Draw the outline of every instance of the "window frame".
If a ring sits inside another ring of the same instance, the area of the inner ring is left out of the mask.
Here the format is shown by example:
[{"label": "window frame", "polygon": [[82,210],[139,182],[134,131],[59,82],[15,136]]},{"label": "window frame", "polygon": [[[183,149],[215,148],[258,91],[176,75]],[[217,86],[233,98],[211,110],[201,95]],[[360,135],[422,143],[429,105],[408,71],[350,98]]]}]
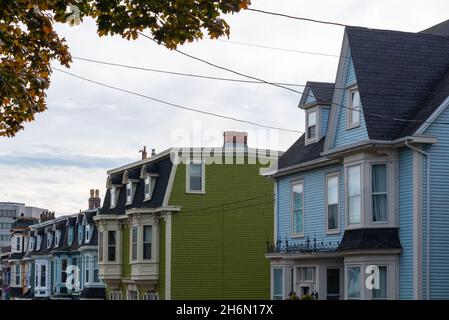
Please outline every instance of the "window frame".
[{"label": "window frame", "polygon": [[[127,300],[132,301],[136,301],[140,300],[139,297],[139,291],[134,289],[130,290],[127,290]],[[130,295],[132,292],[133,294],[136,293],[136,299],[130,299]]]},{"label": "window frame", "polygon": [[[284,298],[284,285],[285,287],[284,278],[284,268],[280,267],[273,267],[272,270],[272,287],[271,294],[272,300],[283,300]],[[281,275],[280,278],[280,293],[275,292],[276,286],[276,279],[275,275],[276,271],[280,271]]]},{"label": "window frame", "polygon": [[[305,145],[316,142],[318,141],[319,134],[320,112],[320,110],[318,106],[314,107],[306,110],[305,115]],[[311,127],[309,124],[309,117],[311,113],[315,113],[315,136],[312,138],[309,137],[309,127]]]},{"label": "window frame", "polygon": [[[347,280],[346,283],[347,300],[361,300],[363,292],[362,292],[364,287],[362,283],[363,282],[362,271],[362,265],[348,265],[346,268],[346,273],[345,275]],[[359,296],[357,297],[350,297],[349,294],[350,294],[349,287],[350,282],[349,281],[349,270],[354,268],[357,268],[359,271],[358,276],[359,274]]]},{"label": "window frame", "polygon": [[[151,225],[143,225],[142,228],[142,260],[146,261],[150,261],[153,260],[153,226]],[[145,228],[150,228],[150,240],[146,242],[145,239]],[[149,258],[145,258],[145,249],[147,244],[149,244],[150,248],[150,256]]]},{"label": "window frame", "polygon": [[[380,276],[380,270],[381,268],[385,268],[385,272],[386,286],[385,291],[386,295],[385,297],[377,298],[374,297],[374,293],[376,289],[372,289],[371,292],[371,299],[374,300],[387,300],[389,299],[389,295],[388,280],[389,270],[388,265],[380,265],[376,266],[379,268],[379,278]],[[381,285],[380,278],[379,280],[379,284]]]},{"label": "window frame", "polygon": [[113,209],[116,207],[118,201],[119,193],[119,188],[117,186],[113,185],[110,190],[110,208]]},{"label": "window frame", "polygon": [[[197,160],[190,161],[192,162],[186,164],[186,193],[193,194],[205,194],[205,190],[206,188],[205,184],[206,174],[206,170],[205,161]],[[190,166],[192,165],[201,165],[202,170],[201,181],[201,190],[191,190],[190,179]]]},{"label": "window frame", "polygon": [[[108,230],[107,237],[107,249],[108,247],[107,254],[107,261],[110,262],[117,262],[117,234],[118,234],[117,230]],[[110,234],[113,233],[114,233],[115,242],[112,246],[110,243]],[[114,250],[114,259],[110,259],[110,250],[113,246]]]},{"label": "window frame", "polygon": [[[364,212],[363,207],[364,209],[363,194],[364,196],[363,187],[363,173],[364,167],[362,163],[356,163],[346,166],[345,168],[345,203],[347,215],[346,213],[347,222],[346,223],[347,227],[357,227],[363,225],[364,217]],[[359,184],[359,188],[360,190],[358,195],[359,199],[360,213],[359,211],[360,216],[359,219],[361,220],[357,223],[351,223],[350,216],[350,198],[356,196],[349,196],[349,170],[354,167],[359,167],[359,177],[360,175]]]},{"label": "window frame", "polygon": [[[326,173],[325,182],[326,183],[325,190],[325,209],[326,213],[325,217],[326,229],[326,234],[339,234],[340,232],[340,172],[338,171],[336,172],[331,172],[327,174]],[[329,193],[328,183],[330,178],[337,178],[337,228],[335,229],[329,229],[329,206],[328,191]]]},{"label": "window frame", "polygon": [[[389,175],[390,171],[389,167],[389,163],[384,161],[380,161],[378,162],[371,162],[369,165],[369,196],[370,194],[369,208],[368,210],[370,219],[369,220],[371,224],[380,225],[386,224],[390,224],[390,204]],[[385,192],[379,192],[373,193],[372,185],[373,181],[373,165],[384,165],[386,174],[385,181],[386,181]],[[384,193],[386,196],[386,221],[374,221],[373,200],[373,195],[383,195]]]},{"label": "window frame", "polygon": [[103,230],[98,230],[98,260],[99,262],[103,262],[103,248],[104,238]]},{"label": "window frame", "polygon": [[[290,192],[291,200],[291,227],[292,225],[291,232],[292,238],[302,238],[304,237],[305,217],[305,186],[304,179],[299,179],[301,180],[295,180],[291,182],[291,188]],[[302,185],[302,209],[301,207],[302,215],[302,232],[299,233],[295,232],[295,226],[294,222],[295,222],[294,216],[295,212],[294,201],[294,186],[296,186],[297,185]]]},{"label": "window frame", "polygon": [[[347,128],[348,130],[360,127],[362,109],[362,105],[360,96],[360,92],[358,86],[354,86],[347,89],[348,91],[348,104],[349,108],[347,110]],[[357,112],[359,113],[359,118],[357,122],[353,122],[353,109],[355,109],[353,105],[353,95],[355,92],[359,92],[360,105],[358,106],[359,108]]]},{"label": "window frame", "polygon": [[[130,229],[130,261],[137,261],[138,259],[138,247],[139,229],[138,225],[132,225]],[[134,237],[134,230],[135,232],[135,240]],[[135,253],[135,257],[134,255]]]}]

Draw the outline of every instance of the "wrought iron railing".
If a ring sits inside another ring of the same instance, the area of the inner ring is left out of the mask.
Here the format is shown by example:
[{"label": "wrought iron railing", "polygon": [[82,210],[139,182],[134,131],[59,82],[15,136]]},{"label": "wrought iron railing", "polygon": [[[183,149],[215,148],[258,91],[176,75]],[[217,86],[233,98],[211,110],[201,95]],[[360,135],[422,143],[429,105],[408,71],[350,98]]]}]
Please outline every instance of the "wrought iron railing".
[{"label": "wrought iron railing", "polygon": [[340,243],[337,241],[327,241],[329,242],[322,241],[318,241],[315,237],[312,241],[308,236],[301,242],[297,242],[297,241],[289,243],[288,238],[283,241],[279,239],[275,244],[266,243],[267,247],[267,253],[270,254],[278,253],[285,254],[312,253],[319,252],[327,253],[325,252],[333,252],[337,250]]}]

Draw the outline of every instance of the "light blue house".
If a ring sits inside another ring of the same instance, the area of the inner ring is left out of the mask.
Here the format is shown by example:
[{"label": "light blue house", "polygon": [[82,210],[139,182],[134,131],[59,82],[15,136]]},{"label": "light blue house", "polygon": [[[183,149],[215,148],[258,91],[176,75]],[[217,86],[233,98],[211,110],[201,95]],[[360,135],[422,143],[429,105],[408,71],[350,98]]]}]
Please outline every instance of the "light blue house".
[{"label": "light blue house", "polygon": [[275,216],[275,244],[268,246],[267,258],[271,261],[272,299],[286,299],[292,291],[299,296],[313,295],[319,299],[449,299],[449,107],[449,23],[446,22],[419,33],[411,33],[348,27],[345,31],[335,84],[308,82],[299,106],[306,114],[305,132],[280,159],[277,171],[267,174],[274,179],[276,195]]}]

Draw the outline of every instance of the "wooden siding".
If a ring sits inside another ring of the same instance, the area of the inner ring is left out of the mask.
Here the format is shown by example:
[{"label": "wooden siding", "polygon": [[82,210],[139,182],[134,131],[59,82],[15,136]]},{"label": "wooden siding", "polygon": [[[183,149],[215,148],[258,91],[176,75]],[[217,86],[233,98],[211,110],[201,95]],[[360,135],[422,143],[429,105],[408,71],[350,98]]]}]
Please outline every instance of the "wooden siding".
[{"label": "wooden siding", "polygon": [[414,277],[413,272],[413,157],[410,149],[401,149],[399,155],[399,214],[399,232],[401,244],[403,248],[403,252],[400,256],[399,275],[399,299],[413,299],[413,281]]},{"label": "wooden siding", "polygon": [[321,125],[320,134],[320,138],[326,135],[328,122],[330,111],[330,107],[321,107]]},{"label": "wooden siding", "polygon": [[[330,241],[340,241],[344,231],[344,186],[343,165],[335,165],[284,178],[278,180],[278,228],[277,230],[278,238],[284,242],[286,238],[291,243],[303,242],[305,238],[292,238],[291,205],[292,205],[291,186],[292,181],[299,180],[304,180],[304,236],[309,237],[311,241],[316,237],[318,243],[322,241],[326,243]],[[340,233],[333,235],[326,235],[326,210],[325,206],[326,188],[326,174],[334,172],[339,172],[339,217]]]},{"label": "wooden siding", "polygon": [[[430,275],[430,299],[449,299],[449,195],[449,169],[448,165],[449,157],[449,127],[443,123],[449,122],[449,110],[447,109],[434,121],[439,122],[429,126],[425,133],[436,136],[438,141],[436,144],[431,146],[428,151],[431,155],[431,212],[431,222],[430,226],[431,230],[430,259],[431,264]],[[423,247],[425,247],[425,237],[423,240]],[[423,177],[423,185],[426,183]],[[425,210],[425,201],[423,205]],[[425,261],[425,251],[424,256]]]},{"label": "wooden siding", "polygon": [[[356,128],[347,129],[347,118],[349,110],[349,95],[348,90],[344,90],[340,101],[337,102],[345,107],[339,107],[339,112],[336,116],[337,124],[333,148],[335,148],[344,146],[345,145],[368,139],[368,135],[366,127],[363,113],[360,113],[360,126]],[[356,84],[356,76],[352,60],[351,58],[346,71],[346,75],[345,86]],[[363,96],[362,98],[362,109],[363,107]]]},{"label": "wooden siding", "polygon": [[273,182],[261,176],[258,165],[206,165],[205,194],[186,194],[185,189],[186,167],[182,164],[178,166],[169,204],[183,207],[180,212],[172,216],[172,266],[171,285],[172,299],[270,299],[270,272],[269,261],[265,257],[267,241],[273,242]]}]

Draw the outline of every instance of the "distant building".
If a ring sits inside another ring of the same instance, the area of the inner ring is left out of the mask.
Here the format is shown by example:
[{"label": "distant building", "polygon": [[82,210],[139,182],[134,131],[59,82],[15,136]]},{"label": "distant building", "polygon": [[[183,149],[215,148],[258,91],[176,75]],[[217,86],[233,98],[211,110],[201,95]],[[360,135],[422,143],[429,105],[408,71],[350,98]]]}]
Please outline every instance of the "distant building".
[{"label": "distant building", "polygon": [[27,206],[23,203],[5,202],[0,202],[0,250],[5,247],[10,246],[11,240],[11,235],[10,231],[14,222],[20,217],[39,218],[42,212],[48,210],[44,209],[35,207]]}]

